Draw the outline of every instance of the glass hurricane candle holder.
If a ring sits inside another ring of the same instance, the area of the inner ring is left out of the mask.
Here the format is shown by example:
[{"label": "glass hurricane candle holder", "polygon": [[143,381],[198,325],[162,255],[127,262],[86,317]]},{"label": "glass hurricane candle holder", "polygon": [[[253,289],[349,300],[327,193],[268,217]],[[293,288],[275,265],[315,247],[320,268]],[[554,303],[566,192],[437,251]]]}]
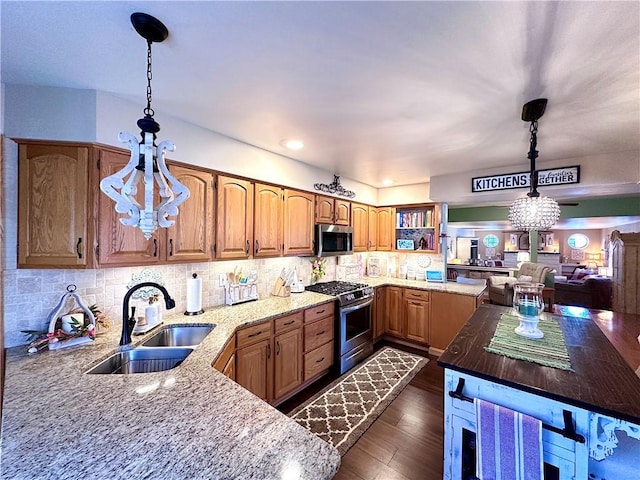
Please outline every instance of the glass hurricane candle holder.
[{"label": "glass hurricane candle holder", "polygon": [[519,283],[514,286],[513,307],[520,320],[519,326],[515,328],[515,333],[521,336],[529,338],[543,338],[544,334],[538,327],[539,317],[544,308],[544,301],[542,295],[544,284],[538,283]]}]

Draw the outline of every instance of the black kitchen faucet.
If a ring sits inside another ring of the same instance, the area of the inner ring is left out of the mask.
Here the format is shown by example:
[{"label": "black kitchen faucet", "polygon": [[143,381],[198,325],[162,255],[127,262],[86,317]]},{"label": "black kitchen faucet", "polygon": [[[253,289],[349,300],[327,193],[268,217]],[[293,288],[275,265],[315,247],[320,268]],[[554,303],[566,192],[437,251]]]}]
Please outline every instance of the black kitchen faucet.
[{"label": "black kitchen faucet", "polygon": [[133,293],[139,289],[145,287],[154,287],[161,291],[165,300],[166,309],[173,309],[175,306],[175,302],[164,287],[154,282],[142,282],[129,289],[123,300],[122,327],[122,333],[120,341],[120,345],[123,346],[131,343],[131,332],[136,323],[134,315],[129,316],[129,300]]}]

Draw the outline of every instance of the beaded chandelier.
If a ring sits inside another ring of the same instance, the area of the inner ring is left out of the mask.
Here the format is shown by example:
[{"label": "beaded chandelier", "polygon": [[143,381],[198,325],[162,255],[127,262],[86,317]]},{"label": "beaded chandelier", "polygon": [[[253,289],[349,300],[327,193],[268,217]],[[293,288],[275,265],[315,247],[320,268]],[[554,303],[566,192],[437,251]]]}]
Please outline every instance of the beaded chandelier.
[{"label": "beaded chandelier", "polygon": [[509,209],[508,217],[514,229],[526,231],[539,230],[547,230],[556,223],[560,215],[560,209],[557,202],[552,198],[540,195],[537,190],[538,176],[535,166],[535,160],[538,156],[537,145],[537,121],[543,115],[548,99],[537,99],[524,104],[522,114],[522,120],[531,122],[530,131],[530,148],[528,154],[530,161],[530,190],[526,198],[520,198],[513,202]]}]

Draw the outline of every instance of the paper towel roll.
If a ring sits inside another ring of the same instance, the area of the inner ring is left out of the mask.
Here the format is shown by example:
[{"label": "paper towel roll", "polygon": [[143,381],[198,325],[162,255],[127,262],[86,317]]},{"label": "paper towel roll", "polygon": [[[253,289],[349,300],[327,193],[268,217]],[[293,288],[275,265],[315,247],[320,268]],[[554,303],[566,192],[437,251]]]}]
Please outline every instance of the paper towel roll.
[{"label": "paper towel roll", "polygon": [[202,279],[198,278],[196,274],[193,274],[193,278],[189,278],[187,281],[187,313],[199,313],[202,309]]}]

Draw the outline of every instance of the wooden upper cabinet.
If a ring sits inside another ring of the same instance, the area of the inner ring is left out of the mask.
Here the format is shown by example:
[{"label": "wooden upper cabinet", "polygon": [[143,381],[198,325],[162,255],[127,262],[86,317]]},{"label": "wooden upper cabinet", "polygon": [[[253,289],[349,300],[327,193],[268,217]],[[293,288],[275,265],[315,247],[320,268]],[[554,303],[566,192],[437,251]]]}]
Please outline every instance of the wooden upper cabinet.
[{"label": "wooden upper cabinet", "polygon": [[254,234],[253,257],[270,257],[282,255],[283,241],[283,225],[284,205],[283,188],[256,183],[255,188],[254,215]]},{"label": "wooden upper cabinet", "polygon": [[351,225],[351,202],[340,199],[335,199],[335,204],[334,208],[335,212],[335,224],[347,226]]},{"label": "wooden upper cabinet", "polygon": [[375,207],[368,207],[368,243],[367,250],[374,251],[378,249],[378,209]]},{"label": "wooden upper cabinet", "polygon": [[237,259],[248,258],[252,255],[253,235],[253,182],[236,178],[219,175],[217,182],[217,219],[216,242],[216,258],[222,259],[233,258]]},{"label": "wooden upper cabinet", "polygon": [[383,207],[377,208],[378,224],[378,241],[377,250],[383,250],[388,251],[394,248],[395,231],[394,226],[394,211],[393,207]]},{"label": "wooden upper cabinet", "polygon": [[[161,247],[159,239],[159,228],[148,241],[138,227],[124,226],[119,220],[128,216],[116,212],[114,201],[101,192],[98,192],[98,208],[97,243],[96,247],[98,263],[104,266],[127,265],[147,265],[159,263],[164,257],[164,251]],[[119,171],[128,163],[130,155],[119,151],[103,149],[98,151],[99,178],[97,184],[102,179]],[[144,188],[138,188],[137,197],[139,203],[144,205]]]},{"label": "wooden upper cabinet", "polygon": [[288,189],[284,189],[284,255],[314,255],[314,195],[309,193]]},{"label": "wooden upper cabinet", "polygon": [[90,152],[88,147],[68,144],[19,144],[19,193],[18,266],[30,268],[63,267],[90,267],[92,255],[88,229],[90,224],[88,215],[89,195],[89,177],[88,173]]},{"label": "wooden upper cabinet", "polygon": [[347,226],[351,225],[351,202],[336,198],[317,195],[316,198],[316,210],[315,223],[343,225]]},{"label": "wooden upper cabinet", "polygon": [[209,261],[213,259],[214,229],[214,177],[213,173],[182,166],[173,165],[169,167],[172,174],[189,189],[190,195],[188,199],[179,206],[179,216],[169,218],[175,220],[175,224],[166,230],[166,239],[162,242],[168,262],[188,262]]},{"label": "wooden upper cabinet", "polygon": [[369,229],[368,225],[369,219],[369,207],[361,204],[353,203],[352,206],[352,216],[353,238],[353,251],[358,252],[367,251],[369,244]]}]

